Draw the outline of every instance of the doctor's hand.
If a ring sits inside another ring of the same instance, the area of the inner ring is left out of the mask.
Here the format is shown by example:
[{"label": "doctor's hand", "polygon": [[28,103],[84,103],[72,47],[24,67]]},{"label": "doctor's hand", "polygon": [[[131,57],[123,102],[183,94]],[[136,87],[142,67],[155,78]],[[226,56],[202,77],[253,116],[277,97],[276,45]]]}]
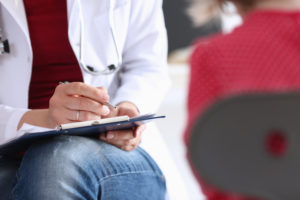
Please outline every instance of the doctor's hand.
[{"label": "doctor's hand", "polygon": [[48,112],[49,126],[54,127],[66,123],[77,122],[82,121],[99,119],[110,114],[109,108],[100,102],[108,102],[109,98],[108,94],[105,88],[101,87],[96,88],[80,82],[72,82],[74,83],[61,84],[57,86],[53,95],[50,100]]},{"label": "doctor's hand", "polygon": [[[130,151],[136,149],[139,144],[141,140],[141,136],[146,127],[146,125],[142,125],[135,128],[129,130],[117,131],[109,131],[105,134],[100,134],[99,139],[103,141],[113,145],[121,149],[126,151]],[[119,104],[118,103],[117,109],[113,111],[111,111],[110,115],[107,117],[113,117],[118,116],[127,115],[130,117],[134,117],[139,115],[139,111],[135,105],[129,102],[123,102]]]}]

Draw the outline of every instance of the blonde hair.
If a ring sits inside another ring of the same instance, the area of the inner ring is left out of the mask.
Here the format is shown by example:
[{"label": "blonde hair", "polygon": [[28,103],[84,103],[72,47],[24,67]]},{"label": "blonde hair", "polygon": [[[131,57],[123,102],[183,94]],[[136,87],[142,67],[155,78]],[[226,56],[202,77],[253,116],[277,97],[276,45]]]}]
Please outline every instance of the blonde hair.
[{"label": "blonde hair", "polygon": [[199,26],[202,25],[218,14],[222,11],[224,11],[224,6],[225,4],[230,2],[236,4],[234,5],[239,5],[239,8],[244,12],[246,12],[250,10],[254,5],[256,1],[261,1],[259,0],[191,0],[190,6],[189,7],[187,11],[188,14],[191,18],[195,26]]}]

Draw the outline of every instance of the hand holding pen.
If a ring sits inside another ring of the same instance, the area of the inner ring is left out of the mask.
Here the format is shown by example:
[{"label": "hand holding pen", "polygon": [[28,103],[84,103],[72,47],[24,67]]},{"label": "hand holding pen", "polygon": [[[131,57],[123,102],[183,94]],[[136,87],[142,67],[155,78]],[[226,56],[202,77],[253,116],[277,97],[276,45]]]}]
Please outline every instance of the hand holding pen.
[{"label": "hand holding pen", "polygon": [[110,114],[110,113],[115,107],[108,103],[109,101],[109,97],[106,89],[102,87],[96,88],[80,82],[72,82],[74,83],[62,82],[65,84],[59,84],[56,88],[54,93],[50,100],[49,105],[49,126],[54,127],[64,123],[69,123],[79,121],[84,121],[89,120],[100,119]]},{"label": "hand holding pen", "polygon": [[[135,117],[139,115],[139,110],[133,103],[124,101],[120,103],[117,108],[108,103],[109,101],[109,97],[105,88],[101,87],[96,88],[79,82],[72,83],[66,82],[61,82],[56,88],[54,94],[50,100],[50,106],[49,104],[48,114],[53,127],[58,126],[62,124],[74,122],[92,120],[109,117],[113,117],[126,115],[130,117]],[[126,151],[130,151],[136,149],[141,140],[141,136],[145,129],[145,125],[141,125],[133,129],[118,131],[110,131],[105,134],[99,135],[99,139]]]}]

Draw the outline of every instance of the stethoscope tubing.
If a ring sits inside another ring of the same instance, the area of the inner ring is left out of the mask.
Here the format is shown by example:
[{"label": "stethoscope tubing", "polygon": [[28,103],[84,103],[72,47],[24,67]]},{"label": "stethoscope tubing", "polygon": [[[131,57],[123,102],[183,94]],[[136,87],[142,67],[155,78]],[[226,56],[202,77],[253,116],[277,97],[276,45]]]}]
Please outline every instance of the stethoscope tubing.
[{"label": "stethoscope tubing", "polygon": [[[117,56],[117,61],[115,66],[115,64],[111,64],[101,71],[96,71],[97,68],[92,66],[87,66],[84,61],[84,53],[83,48],[84,44],[84,23],[83,12],[81,4],[81,0],[77,0],[78,5],[79,9],[80,27],[80,39],[79,60],[79,64],[82,69],[86,72],[90,74],[95,76],[104,75],[108,75],[113,73],[117,71],[120,67],[122,62],[122,58],[120,48],[117,41],[115,29],[114,24],[114,18],[113,14],[114,4],[114,0],[107,0],[110,2],[109,5],[109,19],[110,29]],[[0,55],[10,52],[9,48],[9,44],[8,40],[4,40],[2,37],[2,30],[0,27]]]},{"label": "stethoscope tubing", "polygon": [[121,53],[120,48],[117,41],[115,29],[114,24],[114,18],[113,14],[114,4],[114,0],[109,0],[109,20],[110,30],[111,32],[114,45],[117,56],[117,60],[116,65],[117,65],[116,67],[114,63],[108,66],[104,70],[100,71],[96,71],[96,68],[91,66],[87,66],[84,61],[84,53],[83,49],[84,35],[84,22],[83,13],[80,0],[77,0],[77,1],[79,8],[81,29],[80,34],[80,42],[79,59],[79,63],[82,69],[88,73],[95,76],[104,75],[108,75],[113,73],[119,69],[121,65],[122,61]]}]

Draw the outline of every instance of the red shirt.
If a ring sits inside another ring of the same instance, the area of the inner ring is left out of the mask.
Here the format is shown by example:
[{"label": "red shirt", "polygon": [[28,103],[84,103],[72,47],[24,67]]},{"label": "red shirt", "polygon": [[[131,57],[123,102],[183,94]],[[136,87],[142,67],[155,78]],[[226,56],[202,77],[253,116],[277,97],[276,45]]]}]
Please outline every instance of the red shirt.
[{"label": "red shirt", "polygon": [[[243,25],[235,30],[232,34],[220,36],[211,39],[208,43],[198,44],[191,58],[191,75],[188,99],[188,127],[191,127],[194,120],[198,116],[207,108],[216,101],[229,96],[241,93],[254,92],[269,92],[273,91],[282,92],[300,90],[300,12],[260,11],[256,11],[246,17]],[[232,194],[221,193],[218,189],[202,183],[202,188],[209,200],[240,200],[245,198]],[[188,128],[185,134],[185,141],[188,146],[189,133]]]},{"label": "red shirt", "polygon": [[29,93],[29,108],[33,109],[44,108],[48,108],[50,98],[53,94],[56,87],[60,81],[68,81],[73,82],[78,81],[82,81],[82,75],[77,60],[69,43],[68,36],[68,27],[66,1],[64,0],[24,0],[31,41],[33,52],[33,61],[32,74]]}]

